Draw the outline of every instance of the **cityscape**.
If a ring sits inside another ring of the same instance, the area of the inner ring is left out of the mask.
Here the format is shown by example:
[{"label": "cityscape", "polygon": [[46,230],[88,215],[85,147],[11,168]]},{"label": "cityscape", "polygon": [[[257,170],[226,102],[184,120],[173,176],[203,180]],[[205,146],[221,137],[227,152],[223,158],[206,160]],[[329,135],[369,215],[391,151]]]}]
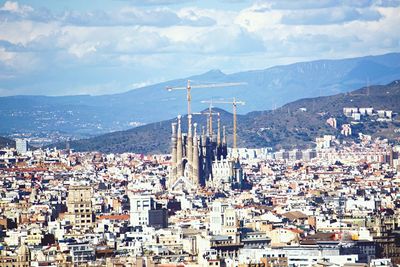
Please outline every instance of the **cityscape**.
[{"label": "cityscape", "polygon": [[56,266],[181,267],[189,266],[250,267],[400,267],[400,39],[400,1],[361,1],[221,0],[189,1],[167,0],[102,0],[91,3],[78,1],[32,1],[0,1],[0,267]]}]

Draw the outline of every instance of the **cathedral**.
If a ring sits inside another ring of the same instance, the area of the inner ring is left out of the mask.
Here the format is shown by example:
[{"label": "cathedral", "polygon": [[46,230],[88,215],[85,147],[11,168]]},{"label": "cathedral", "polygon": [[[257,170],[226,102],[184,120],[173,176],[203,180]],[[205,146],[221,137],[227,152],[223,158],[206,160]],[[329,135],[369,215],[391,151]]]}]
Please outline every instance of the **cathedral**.
[{"label": "cathedral", "polygon": [[233,182],[241,181],[241,177],[237,177],[237,174],[242,174],[242,172],[235,171],[234,168],[238,168],[238,160],[233,161],[227,158],[227,146],[225,128],[223,126],[223,134],[221,139],[221,126],[219,116],[217,123],[217,133],[213,133],[212,121],[210,117],[207,122],[207,132],[203,126],[202,131],[199,136],[196,123],[192,124],[192,115],[188,114],[188,133],[182,133],[181,124],[181,116],[178,116],[177,122],[172,123],[171,150],[172,155],[169,182],[169,188],[172,190],[182,190],[184,189],[195,190],[199,187],[210,186],[214,187],[219,184],[220,175],[214,177],[216,173],[226,173],[227,175],[223,177],[224,181]]}]

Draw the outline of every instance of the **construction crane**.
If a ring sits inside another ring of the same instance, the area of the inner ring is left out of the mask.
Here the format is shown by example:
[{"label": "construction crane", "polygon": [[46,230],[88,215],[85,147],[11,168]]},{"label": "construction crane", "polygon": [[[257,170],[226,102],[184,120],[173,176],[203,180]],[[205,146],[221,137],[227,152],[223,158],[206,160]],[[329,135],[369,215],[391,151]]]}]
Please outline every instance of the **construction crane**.
[{"label": "construction crane", "polygon": [[[195,112],[191,114],[196,115],[205,115],[209,116],[208,121],[208,130],[209,136],[212,136],[213,132],[213,122],[212,117],[213,115],[217,115],[218,119],[218,130],[220,127],[220,113],[218,112],[212,112],[212,109],[211,104],[208,112]],[[218,138],[219,139],[219,135]],[[219,140],[218,141],[219,144]]]},{"label": "construction crane", "polygon": [[211,106],[213,103],[218,104],[231,104],[233,107],[233,149],[237,150],[237,106],[238,104],[243,105],[245,104],[245,102],[236,100],[234,97],[232,101],[213,100],[205,100],[200,102],[205,103],[209,103]]},{"label": "construction crane", "polygon": [[184,86],[178,86],[174,87],[168,86],[167,85],[166,90],[170,91],[177,90],[187,90],[187,103],[188,115],[191,114],[191,89],[198,88],[208,88],[225,87],[236,86],[245,85],[246,83],[241,82],[221,83],[206,84],[198,85],[191,85],[191,81],[189,80],[188,79],[186,87]]},{"label": "construction crane", "polygon": [[212,136],[212,127],[213,123],[212,118],[213,115],[217,115],[218,117],[218,124],[220,121],[220,113],[218,112],[216,113],[212,111],[212,99],[211,102],[209,104],[209,108],[208,112],[204,113],[194,113],[192,114],[201,115],[208,115],[209,117],[208,123],[209,135]]}]

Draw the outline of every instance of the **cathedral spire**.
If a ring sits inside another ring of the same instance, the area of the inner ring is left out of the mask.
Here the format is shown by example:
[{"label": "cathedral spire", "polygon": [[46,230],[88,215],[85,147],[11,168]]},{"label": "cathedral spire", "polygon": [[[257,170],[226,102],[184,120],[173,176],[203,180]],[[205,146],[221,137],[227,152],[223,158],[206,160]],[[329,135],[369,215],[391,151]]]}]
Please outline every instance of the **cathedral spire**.
[{"label": "cathedral spire", "polygon": [[178,124],[177,143],[177,173],[178,177],[182,176],[183,174],[182,157],[183,149],[182,144],[182,140],[181,121],[181,117],[182,116],[178,115]]},{"label": "cathedral spire", "polygon": [[177,135],[176,130],[177,122],[176,124],[175,122],[171,124],[172,128],[171,141],[171,157],[172,155],[171,161],[171,165],[169,181],[171,187],[174,182],[175,182],[177,174]]},{"label": "cathedral spire", "polygon": [[222,142],[225,146],[227,144],[226,135],[226,126],[223,126],[223,138]]},{"label": "cathedral spire", "polygon": [[189,176],[191,175],[192,171],[192,163],[193,157],[192,159],[193,146],[192,127],[192,116],[190,113],[188,116],[188,133],[187,140],[186,155],[188,162],[189,172]]},{"label": "cathedral spire", "polygon": [[221,154],[221,158],[226,159],[227,157],[227,147],[226,130],[226,126],[223,126],[223,136],[222,141]]},{"label": "cathedral spire", "polygon": [[217,146],[219,147],[221,144],[221,134],[220,130],[221,132],[220,125],[220,113],[218,113],[217,124]]},{"label": "cathedral spire", "polygon": [[188,116],[188,136],[191,137],[192,137],[192,116],[190,113]]},{"label": "cathedral spire", "polygon": [[177,123],[173,123],[171,124],[172,128],[171,142],[172,152],[172,163],[175,164],[176,164],[177,150],[177,146],[176,148],[177,142],[177,136],[176,129]]},{"label": "cathedral spire", "polygon": [[207,117],[207,136],[208,136],[212,137],[210,135],[210,130],[211,132],[210,127],[210,119],[211,118]]},{"label": "cathedral spire", "polygon": [[193,156],[192,167],[192,180],[193,184],[197,186],[199,183],[199,149],[198,145],[197,128],[197,123],[194,123],[194,127],[193,148],[193,153],[192,158]]},{"label": "cathedral spire", "polygon": [[209,134],[210,138],[213,138],[213,123],[212,116],[212,114],[213,116],[211,107],[210,105],[209,112]]}]

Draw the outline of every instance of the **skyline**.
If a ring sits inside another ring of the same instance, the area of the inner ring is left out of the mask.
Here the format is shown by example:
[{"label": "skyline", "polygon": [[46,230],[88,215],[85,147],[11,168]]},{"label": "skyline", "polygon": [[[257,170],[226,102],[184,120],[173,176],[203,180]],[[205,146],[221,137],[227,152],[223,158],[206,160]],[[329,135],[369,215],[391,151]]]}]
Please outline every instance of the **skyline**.
[{"label": "skyline", "polygon": [[231,267],[400,267],[400,0],[4,0],[0,2],[0,266],[24,266]]},{"label": "skyline", "polygon": [[126,0],[118,1],[95,1],[96,7],[77,1],[41,1],[0,1],[0,96],[27,94],[32,95],[65,95],[88,94],[96,95],[118,93],[160,82],[206,72],[211,69],[219,69],[226,73],[265,68],[277,65],[320,59],[332,59],[400,52],[400,29],[395,26],[400,24],[400,1],[305,1],[300,4],[293,1],[242,1],[238,0],[204,1],[151,0],[147,1]]}]

